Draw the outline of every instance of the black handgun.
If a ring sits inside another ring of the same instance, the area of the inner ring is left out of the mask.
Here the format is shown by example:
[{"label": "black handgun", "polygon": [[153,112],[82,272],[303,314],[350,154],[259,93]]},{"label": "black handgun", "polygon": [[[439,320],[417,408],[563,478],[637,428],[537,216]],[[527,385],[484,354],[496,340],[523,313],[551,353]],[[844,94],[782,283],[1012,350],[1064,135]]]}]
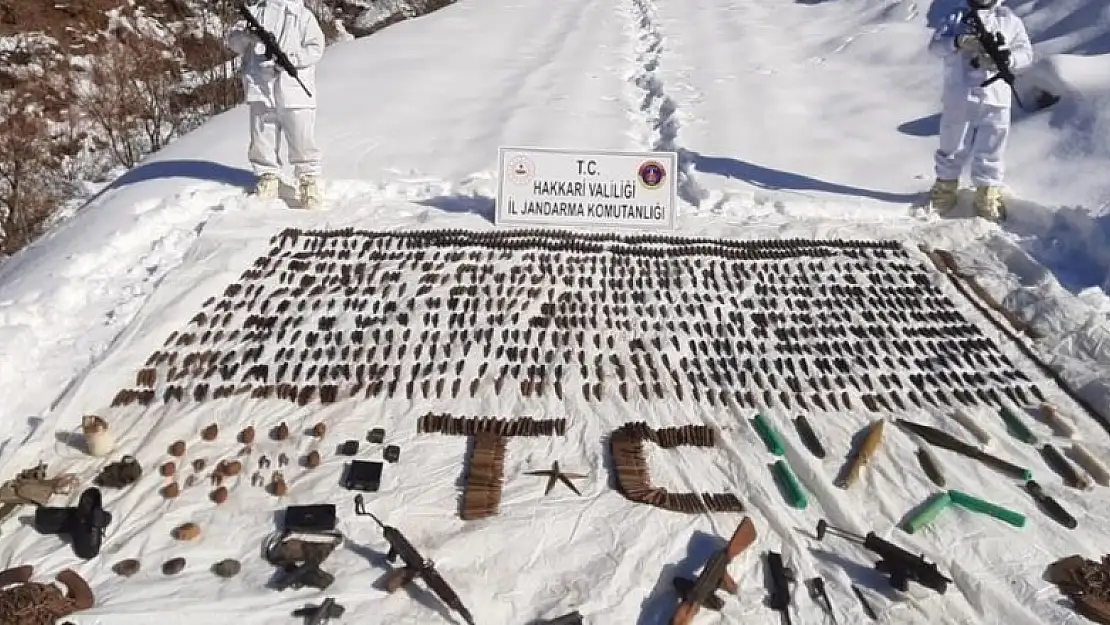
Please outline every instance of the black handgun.
[{"label": "black handgun", "polygon": [[793,572],[784,565],[782,554],[775,552],[768,552],[768,562],[770,569],[772,588],[768,604],[773,610],[781,612],[783,621],[787,625],[791,625],[790,609],[791,601],[791,589],[790,585],[794,580]]},{"label": "black handgun", "polygon": [[310,606],[296,610],[291,614],[296,617],[303,617],[307,619],[305,625],[325,625],[330,619],[339,618],[345,613],[345,607],[337,603],[334,599],[329,597],[319,606]]}]

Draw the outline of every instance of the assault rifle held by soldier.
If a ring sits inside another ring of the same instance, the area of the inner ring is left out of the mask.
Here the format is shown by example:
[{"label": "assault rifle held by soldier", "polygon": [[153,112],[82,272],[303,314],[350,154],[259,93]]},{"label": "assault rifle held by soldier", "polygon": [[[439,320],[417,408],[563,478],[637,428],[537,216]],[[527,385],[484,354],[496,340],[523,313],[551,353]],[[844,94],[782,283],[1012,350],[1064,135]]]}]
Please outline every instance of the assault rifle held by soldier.
[{"label": "assault rifle held by soldier", "polygon": [[237,3],[236,7],[242,18],[246,21],[251,32],[262,42],[266,49],[268,58],[272,59],[293,78],[295,79],[309,97],[313,96],[298,75],[298,71],[289,58],[280,48],[274,35],[264,28],[251,13],[245,4]]},{"label": "assault rifle held by soldier", "polygon": [[864,537],[831,526],[823,519],[818,522],[817,531],[817,539],[821,541],[829,530],[835,535],[857,543],[882,557],[875,565],[876,569],[890,576],[890,582],[893,587],[904,592],[908,589],[908,581],[914,581],[939,593],[944,595],[948,583],[953,581],[940,573],[935,563],[928,563],[922,555],[914,555],[870,532]]},{"label": "assault rifle held by soldier", "polygon": [[727,568],[731,561],[753,543],[756,537],[756,531],[752,520],[746,517],[739,525],[726,547],[711,557],[695,581],[683,578],[675,578],[673,583],[682,598],[682,602],[677,608],[671,621],[671,625],[689,625],[703,606],[716,611],[722,610],[723,600],[715,595],[719,588],[735,595],[738,589],[737,583],[728,573]]},{"label": "assault rifle held by soldier", "polygon": [[424,558],[398,529],[384,524],[373,514],[365,510],[362,495],[355,495],[355,511],[357,515],[371,517],[383,530],[384,536],[389,543],[390,549],[386,557],[387,561],[393,563],[399,555],[406,566],[390,573],[386,581],[387,590],[392,593],[411,582],[417,577],[421,577],[432,591],[448,606],[460,614],[468,625],[475,625],[472,617],[457,595],[437,571],[433,561]]},{"label": "assault rifle held by soldier", "polygon": [[[983,82],[980,86],[985,87],[1001,79],[1008,84],[1019,107],[1025,108],[1020,99],[1015,86],[1016,77],[1010,69],[1010,51],[1003,51],[1002,46],[1006,44],[1002,32],[990,33],[976,10],[970,10],[967,14],[967,23],[983,50],[990,59],[997,73]],[[972,62],[975,69],[980,69],[976,59]]]}]

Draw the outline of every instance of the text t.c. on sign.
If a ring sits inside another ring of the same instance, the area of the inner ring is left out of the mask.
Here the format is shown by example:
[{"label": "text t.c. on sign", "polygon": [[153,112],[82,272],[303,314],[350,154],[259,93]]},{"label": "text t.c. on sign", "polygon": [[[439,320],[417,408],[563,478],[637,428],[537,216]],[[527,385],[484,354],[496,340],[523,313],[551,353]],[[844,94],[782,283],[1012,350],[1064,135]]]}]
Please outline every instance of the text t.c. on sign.
[{"label": "text t.c. on sign", "polygon": [[633,152],[589,151],[542,148],[501,147],[499,151],[499,178],[495,220],[496,225],[542,225],[560,227],[606,227],[656,231],[674,231],[677,196],[677,154],[672,152]]}]

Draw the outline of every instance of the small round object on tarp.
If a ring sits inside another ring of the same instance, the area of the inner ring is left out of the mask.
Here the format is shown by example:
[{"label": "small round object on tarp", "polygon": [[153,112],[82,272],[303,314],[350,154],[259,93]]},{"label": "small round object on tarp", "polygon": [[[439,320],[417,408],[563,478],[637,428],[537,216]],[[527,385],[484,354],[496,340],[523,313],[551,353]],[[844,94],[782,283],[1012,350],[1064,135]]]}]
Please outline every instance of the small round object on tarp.
[{"label": "small round object on tarp", "polygon": [[385,448],[383,453],[383,457],[387,462],[394,463],[398,461],[400,456],[400,448],[395,445],[390,445]]}]

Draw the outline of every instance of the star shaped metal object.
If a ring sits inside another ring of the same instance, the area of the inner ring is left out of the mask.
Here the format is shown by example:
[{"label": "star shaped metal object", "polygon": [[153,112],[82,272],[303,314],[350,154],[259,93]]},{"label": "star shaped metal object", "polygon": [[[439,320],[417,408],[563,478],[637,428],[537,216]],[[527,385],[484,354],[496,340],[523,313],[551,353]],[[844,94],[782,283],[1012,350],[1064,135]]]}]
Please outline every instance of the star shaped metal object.
[{"label": "star shaped metal object", "polygon": [[554,461],[551,470],[532,471],[524,473],[527,475],[548,476],[549,478],[545,491],[545,495],[549,494],[555,486],[557,480],[562,482],[575,493],[581,496],[582,494],[570,480],[573,479],[580,479],[588,477],[588,475],[572,473],[565,473],[560,470],[558,461]]}]

